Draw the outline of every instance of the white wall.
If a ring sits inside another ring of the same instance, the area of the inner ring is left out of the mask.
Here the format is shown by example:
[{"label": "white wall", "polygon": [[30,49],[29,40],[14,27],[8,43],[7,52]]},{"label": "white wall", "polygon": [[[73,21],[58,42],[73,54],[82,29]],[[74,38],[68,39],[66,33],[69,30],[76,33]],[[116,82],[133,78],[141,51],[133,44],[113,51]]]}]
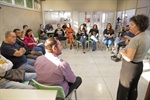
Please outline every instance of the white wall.
[{"label": "white wall", "polygon": [[22,26],[24,25],[28,25],[30,29],[31,28],[32,29],[36,37],[38,35],[37,32],[39,28],[39,26],[42,22],[42,15],[41,11],[37,11],[24,9],[14,7],[6,6],[0,4],[1,9],[0,10],[0,41],[3,41],[4,40],[4,36],[5,32],[9,30],[13,31],[13,29],[18,28],[22,30]]}]

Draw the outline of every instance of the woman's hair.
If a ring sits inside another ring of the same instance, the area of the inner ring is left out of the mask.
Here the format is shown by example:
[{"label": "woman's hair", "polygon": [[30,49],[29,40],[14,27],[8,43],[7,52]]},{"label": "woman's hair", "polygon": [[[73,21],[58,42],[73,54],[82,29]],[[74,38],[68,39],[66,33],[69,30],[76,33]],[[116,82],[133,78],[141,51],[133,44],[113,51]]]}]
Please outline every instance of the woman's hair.
[{"label": "woman's hair", "polygon": [[107,23],[106,28],[106,30],[109,24],[110,26],[109,33],[112,33],[113,31],[111,23]]},{"label": "woman's hair", "polygon": [[[28,29],[26,32],[25,36],[29,37],[28,33],[32,31],[31,29]],[[32,35],[31,36],[32,38]]]},{"label": "woman's hair", "polygon": [[94,24],[92,29],[94,29],[94,26],[96,26],[96,30],[98,30],[98,26],[95,24]]},{"label": "woman's hair", "polygon": [[148,28],[149,24],[149,18],[145,15],[137,15],[132,17],[131,16],[130,21],[133,21],[134,22],[141,32],[143,32]]},{"label": "woman's hair", "polygon": [[45,48],[47,52],[52,53],[53,51],[52,52],[52,47],[55,46],[57,47],[57,41],[58,39],[54,37],[50,37],[52,38],[48,38],[45,42]]}]

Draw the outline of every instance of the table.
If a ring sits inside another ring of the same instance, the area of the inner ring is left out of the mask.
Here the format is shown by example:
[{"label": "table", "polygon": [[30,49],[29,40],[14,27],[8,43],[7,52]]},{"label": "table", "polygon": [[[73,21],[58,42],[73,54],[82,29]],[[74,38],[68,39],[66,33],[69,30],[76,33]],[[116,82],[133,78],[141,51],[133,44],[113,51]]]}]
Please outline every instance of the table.
[{"label": "table", "polygon": [[47,31],[48,38],[49,37],[53,37],[54,35],[54,31]]},{"label": "table", "polygon": [[56,98],[57,90],[40,90],[26,89],[0,89],[0,100],[55,100]]}]

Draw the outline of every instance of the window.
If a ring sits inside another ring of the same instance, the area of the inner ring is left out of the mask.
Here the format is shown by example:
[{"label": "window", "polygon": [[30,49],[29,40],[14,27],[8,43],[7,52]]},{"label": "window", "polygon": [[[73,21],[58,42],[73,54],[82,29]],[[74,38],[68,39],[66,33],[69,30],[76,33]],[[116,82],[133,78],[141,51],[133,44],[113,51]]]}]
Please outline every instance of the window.
[{"label": "window", "polygon": [[24,0],[15,0],[15,4],[17,5],[24,6]]},{"label": "window", "polygon": [[33,4],[32,0],[26,0],[26,3],[27,7],[32,8],[33,8]]},{"label": "window", "polygon": [[34,0],[34,9],[39,10],[40,10],[40,0]]},{"label": "window", "polygon": [[12,3],[12,0],[0,0],[0,1],[9,2],[7,3]]}]

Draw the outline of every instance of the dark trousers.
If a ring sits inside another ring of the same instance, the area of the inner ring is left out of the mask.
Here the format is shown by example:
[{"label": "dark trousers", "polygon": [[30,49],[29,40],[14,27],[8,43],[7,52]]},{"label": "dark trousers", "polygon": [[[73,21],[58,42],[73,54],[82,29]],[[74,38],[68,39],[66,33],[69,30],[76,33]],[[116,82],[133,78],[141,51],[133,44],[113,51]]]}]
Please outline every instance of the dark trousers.
[{"label": "dark trousers", "polygon": [[76,77],[76,81],[73,83],[69,83],[69,91],[66,97],[75,89],[76,89],[81,85],[82,81],[83,80],[79,77]]},{"label": "dark trousers", "polygon": [[137,62],[139,63],[135,62],[137,63],[133,62],[128,62],[123,59],[122,66],[121,70],[120,75],[119,85],[117,93],[117,100],[136,100],[137,98],[138,93],[137,90],[138,82],[143,70],[143,62]]}]

